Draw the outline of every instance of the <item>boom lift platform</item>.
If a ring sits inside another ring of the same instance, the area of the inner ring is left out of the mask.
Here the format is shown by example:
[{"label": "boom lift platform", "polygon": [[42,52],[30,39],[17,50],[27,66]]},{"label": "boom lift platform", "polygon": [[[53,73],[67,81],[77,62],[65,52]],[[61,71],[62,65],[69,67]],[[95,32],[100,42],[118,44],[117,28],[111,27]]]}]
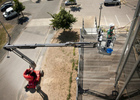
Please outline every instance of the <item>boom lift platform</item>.
[{"label": "boom lift platform", "polygon": [[109,47],[106,46],[107,40],[106,36],[104,36],[104,33],[102,27],[99,26],[99,29],[97,26],[97,20],[95,16],[95,27],[93,28],[84,28],[84,23],[85,25],[84,20],[84,18],[82,24],[81,34],[84,40],[84,35],[85,37],[88,36],[93,37],[94,40],[97,41],[97,44],[92,47],[96,46],[98,51],[98,53],[105,55],[111,55],[113,51],[114,44],[116,39],[116,36],[112,36],[111,42]]},{"label": "boom lift platform", "polygon": [[97,51],[101,54],[106,55],[111,55],[113,51],[114,44],[116,40],[116,36],[113,36],[111,40],[110,46],[108,48],[106,45],[108,39],[104,39],[103,36],[104,34],[101,28],[99,28],[98,35],[98,40],[97,49],[100,51]]}]

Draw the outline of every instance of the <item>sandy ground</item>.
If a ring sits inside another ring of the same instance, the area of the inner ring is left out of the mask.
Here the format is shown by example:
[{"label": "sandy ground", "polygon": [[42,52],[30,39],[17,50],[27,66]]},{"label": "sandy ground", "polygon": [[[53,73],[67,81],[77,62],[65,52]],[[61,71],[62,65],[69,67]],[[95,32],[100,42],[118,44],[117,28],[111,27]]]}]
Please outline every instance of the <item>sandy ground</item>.
[{"label": "sandy ground", "polygon": [[[27,96],[27,100],[74,100],[76,99],[76,82],[77,72],[75,69],[78,65],[78,60],[79,56],[78,53],[78,49],[73,47],[57,47],[53,48],[49,48],[46,52],[42,65],[42,68],[40,69],[44,70],[44,76],[41,80],[41,84],[40,82],[41,87],[41,91],[32,93],[29,91],[27,92],[28,98]],[[59,30],[55,35],[52,41],[52,43],[66,42],[67,40],[70,41],[78,41],[79,39],[79,29],[74,29],[76,30],[72,30],[72,32],[62,32],[62,30]],[[71,94],[70,99],[68,99],[69,96],[67,95]],[[70,83],[70,76],[72,81]]]}]

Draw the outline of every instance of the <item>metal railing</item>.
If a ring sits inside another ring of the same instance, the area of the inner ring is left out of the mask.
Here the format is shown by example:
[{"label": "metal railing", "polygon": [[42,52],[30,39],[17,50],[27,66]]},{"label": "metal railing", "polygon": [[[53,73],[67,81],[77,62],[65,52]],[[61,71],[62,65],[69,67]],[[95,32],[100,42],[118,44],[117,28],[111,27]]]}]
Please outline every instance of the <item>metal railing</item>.
[{"label": "metal railing", "polygon": [[[82,74],[84,65],[83,63],[84,63],[83,59],[84,57],[84,53],[83,55],[84,51],[84,48],[79,48],[79,59],[78,70],[78,74],[76,80],[77,84],[76,93],[76,100],[79,100],[77,99],[81,98],[79,94],[80,90],[79,92],[79,87],[82,87],[83,83],[82,84],[82,79],[81,79],[83,76],[82,77],[83,73]],[[82,35],[83,34],[83,30],[81,28],[80,30],[80,42],[84,42],[84,39]]]}]

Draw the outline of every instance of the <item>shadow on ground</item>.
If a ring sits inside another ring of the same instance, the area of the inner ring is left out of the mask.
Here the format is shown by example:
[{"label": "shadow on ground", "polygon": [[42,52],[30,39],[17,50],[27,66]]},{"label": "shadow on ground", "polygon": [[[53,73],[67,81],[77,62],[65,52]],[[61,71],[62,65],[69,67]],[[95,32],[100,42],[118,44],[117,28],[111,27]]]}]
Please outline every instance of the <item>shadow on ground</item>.
[{"label": "shadow on ground", "polygon": [[[36,92],[40,94],[40,95],[43,99],[44,100],[49,100],[47,94],[43,91],[41,89]],[[32,92],[30,93],[35,93],[36,91],[36,89],[28,89],[28,91]],[[27,92],[27,91],[26,90],[26,92]]]},{"label": "shadow on ground", "polygon": [[47,94],[45,93],[41,90],[38,91],[38,92],[43,99],[44,100],[49,100]]},{"label": "shadow on ground", "polygon": [[21,25],[29,20],[29,18],[27,17],[22,17],[18,19],[18,24],[22,24]]},{"label": "shadow on ground", "polygon": [[28,92],[29,91],[31,93],[35,93],[36,91],[36,89],[30,88],[32,89],[27,89],[24,91]]},{"label": "shadow on ground", "polygon": [[71,11],[75,12],[77,11],[81,12],[79,11],[83,8],[79,7],[77,7],[73,6],[75,7],[70,7]]},{"label": "shadow on ground", "polygon": [[71,42],[75,42],[79,41],[79,37],[78,32],[72,31],[64,31],[61,33],[60,34],[57,39],[61,42],[59,43]]},{"label": "shadow on ground", "polygon": [[98,97],[99,98],[106,100],[115,100],[118,94],[118,92],[116,91],[112,91],[112,94],[108,95],[104,93],[99,92],[94,90],[87,89],[85,90],[80,87],[77,88],[79,88],[78,92],[79,90],[79,94],[84,94],[85,96],[85,94]]},{"label": "shadow on ground", "polygon": [[36,3],[40,3],[41,1],[42,0],[37,0]]},{"label": "shadow on ground", "polygon": [[115,7],[115,6],[120,8],[121,10],[121,4],[104,4],[105,7]]},{"label": "shadow on ground", "polygon": [[103,5],[107,7],[116,6],[121,6],[121,4],[117,3],[115,4],[105,4]]}]

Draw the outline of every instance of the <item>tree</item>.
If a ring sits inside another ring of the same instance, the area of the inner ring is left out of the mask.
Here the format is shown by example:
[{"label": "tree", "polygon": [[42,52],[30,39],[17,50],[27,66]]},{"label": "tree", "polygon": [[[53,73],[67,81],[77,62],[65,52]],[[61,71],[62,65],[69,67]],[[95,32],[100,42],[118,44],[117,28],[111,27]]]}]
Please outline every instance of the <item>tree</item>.
[{"label": "tree", "polygon": [[21,12],[25,9],[25,5],[24,7],[23,4],[17,0],[14,0],[15,4],[13,7],[14,9],[18,14],[19,15],[20,11],[23,17],[24,17],[23,13]]},{"label": "tree", "polygon": [[77,21],[75,17],[71,14],[70,15],[70,11],[68,12],[63,8],[61,8],[59,13],[57,14],[52,14],[48,13],[52,16],[53,19],[50,21],[53,23],[49,24],[58,29],[60,29],[61,28],[65,30],[66,29],[70,29],[72,24],[76,22]]}]

